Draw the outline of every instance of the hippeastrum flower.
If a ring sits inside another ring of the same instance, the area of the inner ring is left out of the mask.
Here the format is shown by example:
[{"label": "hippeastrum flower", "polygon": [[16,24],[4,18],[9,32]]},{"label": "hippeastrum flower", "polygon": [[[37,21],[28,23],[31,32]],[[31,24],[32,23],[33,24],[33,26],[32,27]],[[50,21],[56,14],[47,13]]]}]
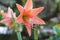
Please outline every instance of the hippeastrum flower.
[{"label": "hippeastrum flower", "polygon": [[32,24],[45,24],[45,22],[41,19],[36,16],[37,15],[45,8],[43,7],[41,7],[33,9],[32,10],[33,6],[32,0],[27,0],[26,5],[25,3],[24,9],[21,5],[17,4],[16,5],[17,7],[20,13],[20,14],[17,18],[17,22],[20,22],[25,24],[27,31],[29,35],[30,37],[31,35],[31,28]]},{"label": "hippeastrum flower", "polygon": [[16,13],[13,13],[12,9],[9,7],[8,8],[8,12],[6,13],[3,12],[1,13],[3,17],[4,15],[4,19],[0,21],[1,23],[8,24],[8,26],[12,26],[12,15],[15,19],[16,17]]}]

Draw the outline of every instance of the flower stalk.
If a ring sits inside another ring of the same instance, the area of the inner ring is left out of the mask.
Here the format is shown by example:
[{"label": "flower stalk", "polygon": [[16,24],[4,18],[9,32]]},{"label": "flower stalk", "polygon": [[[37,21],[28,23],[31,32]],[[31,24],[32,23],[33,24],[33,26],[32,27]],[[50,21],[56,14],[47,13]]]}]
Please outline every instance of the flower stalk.
[{"label": "flower stalk", "polygon": [[22,40],[21,32],[19,31],[15,32],[17,33],[18,40]]},{"label": "flower stalk", "polygon": [[36,30],[34,30],[34,40],[38,40],[38,31]]},{"label": "flower stalk", "polygon": [[38,40],[38,30],[36,25],[33,27],[35,27],[34,32],[34,40]]}]

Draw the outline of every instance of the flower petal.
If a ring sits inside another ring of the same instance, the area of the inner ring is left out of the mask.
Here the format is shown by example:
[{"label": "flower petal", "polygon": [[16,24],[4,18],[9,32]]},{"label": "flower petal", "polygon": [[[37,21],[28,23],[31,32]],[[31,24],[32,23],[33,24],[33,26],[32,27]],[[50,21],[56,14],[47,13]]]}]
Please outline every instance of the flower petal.
[{"label": "flower petal", "polygon": [[20,15],[18,16],[16,21],[19,23],[22,23],[23,21],[22,16]]},{"label": "flower petal", "polygon": [[11,16],[13,12],[11,8],[9,6],[8,9],[8,15],[7,13],[8,17],[12,17]]},{"label": "flower petal", "polygon": [[4,18],[4,19],[0,21],[2,23],[7,23],[11,20],[8,18]]},{"label": "flower petal", "polygon": [[5,13],[1,13],[3,17],[4,16],[6,19],[7,15],[6,13]]},{"label": "flower petal", "polygon": [[45,24],[45,22],[41,19],[35,16],[35,17],[32,18],[33,22],[33,24]]},{"label": "flower petal", "polygon": [[10,20],[8,23],[9,28],[10,27],[12,26],[12,22]]},{"label": "flower petal", "polygon": [[39,7],[41,8],[36,8],[32,10],[32,15],[37,15],[45,8],[43,7]]},{"label": "flower petal", "polygon": [[13,22],[9,21],[11,20],[6,18],[0,21],[0,22],[6,24],[8,24],[9,27],[11,27],[12,23]]},{"label": "flower petal", "polygon": [[26,27],[27,31],[29,35],[30,37],[31,35],[31,26],[29,22],[27,21],[24,22],[24,23]]},{"label": "flower petal", "polygon": [[21,5],[17,4],[16,5],[17,7],[20,12],[21,14],[23,10],[23,7]]},{"label": "flower petal", "polygon": [[33,8],[33,5],[32,0],[27,0],[26,4],[25,5],[24,9],[28,10]]},{"label": "flower petal", "polygon": [[16,18],[16,13],[15,14],[14,12],[13,17]]}]

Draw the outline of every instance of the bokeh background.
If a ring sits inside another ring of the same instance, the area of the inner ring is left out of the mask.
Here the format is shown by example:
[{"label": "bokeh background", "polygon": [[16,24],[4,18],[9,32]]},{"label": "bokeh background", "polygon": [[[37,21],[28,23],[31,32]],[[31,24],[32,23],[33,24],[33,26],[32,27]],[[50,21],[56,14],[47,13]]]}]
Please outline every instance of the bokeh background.
[{"label": "bokeh background", "polygon": [[[39,40],[60,40],[60,0],[33,0],[34,9],[35,8],[40,7],[44,7],[44,9],[38,16],[43,19],[46,23],[45,25],[38,25],[39,27],[38,33],[39,35]],[[12,8],[14,12],[16,12],[17,15],[16,16],[20,15],[19,14],[19,12],[16,6],[16,3],[18,3],[23,6],[25,5],[26,0],[0,0],[0,13],[1,11],[1,10],[5,10],[3,11],[7,12],[7,8],[10,7]],[[7,28],[5,24],[0,23],[0,40],[17,40],[17,36],[15,32],[13,32],[9,29]],[[32,32],[32,36],[30,37],[28,36],[25,28],[24,27],[21,33],[22,33],[23,40],[34,40],[33,30]],[[2,18],[4,17],[0,14],[0,20],[4,19]],[[23,26],[24,26],[24,25],[23,24]]]}]

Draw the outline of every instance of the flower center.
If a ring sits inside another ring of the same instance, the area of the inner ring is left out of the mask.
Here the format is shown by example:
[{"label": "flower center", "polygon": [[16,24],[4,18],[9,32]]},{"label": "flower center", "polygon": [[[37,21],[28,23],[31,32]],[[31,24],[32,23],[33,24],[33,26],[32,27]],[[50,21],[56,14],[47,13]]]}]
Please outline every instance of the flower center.
[{"label": "flower center", "polygon": [[25,13],[23,16],[24,21],[25,20],[27,19],[27,15]]}]

